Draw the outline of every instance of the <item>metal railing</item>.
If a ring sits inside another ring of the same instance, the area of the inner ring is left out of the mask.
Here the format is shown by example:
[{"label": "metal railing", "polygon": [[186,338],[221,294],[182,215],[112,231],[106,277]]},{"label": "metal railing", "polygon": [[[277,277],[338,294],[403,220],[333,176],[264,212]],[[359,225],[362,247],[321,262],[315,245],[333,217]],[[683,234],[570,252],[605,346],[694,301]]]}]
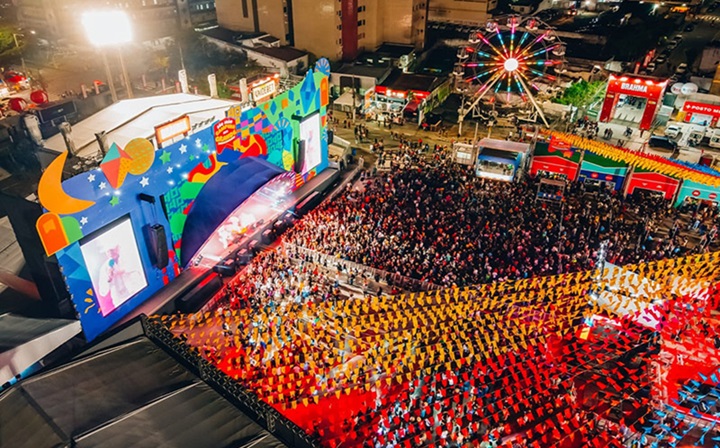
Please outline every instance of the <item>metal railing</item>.
[{"label": "metal railing", "polygon": [[288,242],[284,242],[286,250],[293,251],[310,257],[313,261],[318,262],[324,261],[336,266],[340,264],[344,265],[345,271],[349,271],[354,269],[360,272],[366,272],[370,273],[372,277],[377,277],[387,284],[398,286],[409,291],[428,291],[441,289],[442,287],[433,283],[414,279],[397,273],[393,273],[354,262],[338,256],[329,255]]}]

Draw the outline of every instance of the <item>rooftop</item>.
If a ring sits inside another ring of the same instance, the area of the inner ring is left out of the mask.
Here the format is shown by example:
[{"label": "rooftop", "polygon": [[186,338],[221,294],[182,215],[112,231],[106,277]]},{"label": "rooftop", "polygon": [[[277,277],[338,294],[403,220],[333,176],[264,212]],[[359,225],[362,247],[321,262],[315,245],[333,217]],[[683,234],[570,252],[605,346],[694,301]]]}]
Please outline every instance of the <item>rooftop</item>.
[{"label": "rooftop", "polygon": [[378,82],[382,82],[392,71],[389,67],[381,67],[362,65],[345,64],[333,72],[339,74],[353,75],[355,76],[375,78]]},{"label": "rooftop", "polygon": [[414,47],[410,45],[395,44],[389,43],[384,43],[380,45],[374,53],[381,54],[389,56],[393,58],[398,58],[404,55],[407,55],[415,51]]},{"label": "rooftop", "polygon": [[403,73],[399,69],[394,69],[390,75],[381,84],[381,85],[396,91],[419,91],[430,92],[440,84],[441,80],[435,76]]},{"label": "rooftop", "polygon": [[213,38],[227,43],[236,44],[238,41],[256,38],[267,35],[264,33],[259,33],[247,31],[234,31],[221,27],[215,27],[202,31],[201,34],[210,38]]},{"label": "rooftop", "polygon": [[[86,157],[98,154],[100,150],[95,134],[104,130],[107,134],[107,141],[123,147],[134,138],[153,138],[155,126],[171,121],[187,114],[192,125],[207,121],[214,121],[225,117],[225,112],[236,102],[195,95],[181,93],[125,100],[120,101],[81,121],[72,127],[72,135],[79,155]],[[61,133],[45,140],[45,149],[59,153],[67,151]]]},{"label": "rooftop", "polygon": [[291,62],[306,56],[308,55],[308,53],[290,46],[274,47],[266,47],[262,46],[254,47],[250,47],[242,46],[244,51],[260,53],[273,58],[287,62]]}]

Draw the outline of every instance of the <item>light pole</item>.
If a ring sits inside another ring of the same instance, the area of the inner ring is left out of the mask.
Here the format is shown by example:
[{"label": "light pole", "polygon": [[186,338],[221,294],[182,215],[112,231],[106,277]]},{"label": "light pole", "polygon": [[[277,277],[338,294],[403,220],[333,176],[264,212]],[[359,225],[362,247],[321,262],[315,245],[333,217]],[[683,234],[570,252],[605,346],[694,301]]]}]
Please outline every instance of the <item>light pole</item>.
[{"label": "light pole", "polygon": [[[14,41],[16,48],[20,48],[19,42],[18,40],[18,36],[25,37],[25,34],[21,33],[12,33]],[[21,49],[21,60],[22,68],[24,76],[28,77],[25,61],[23,53]],[[31,34],[35,34],[35,31],[31,31]]]},{"label": "light pole", "polygon": [[82,23],[89,41],[95,46],[99,48],[102,56],[108,82],[111,92],[113,102],[117,102],[118,98],[113,79],[113,75],[109,66],[106,52],[102,47],[116,47],[120,61],[121,69],[123,78],[126,85],[128,98],[133,98],[132,88],[122,55],[121,45],[130,42],[132,38],[132,29],[129,17],[125,12],[118,10],[102,10],[98,11],[89,11],[82,14]]}]

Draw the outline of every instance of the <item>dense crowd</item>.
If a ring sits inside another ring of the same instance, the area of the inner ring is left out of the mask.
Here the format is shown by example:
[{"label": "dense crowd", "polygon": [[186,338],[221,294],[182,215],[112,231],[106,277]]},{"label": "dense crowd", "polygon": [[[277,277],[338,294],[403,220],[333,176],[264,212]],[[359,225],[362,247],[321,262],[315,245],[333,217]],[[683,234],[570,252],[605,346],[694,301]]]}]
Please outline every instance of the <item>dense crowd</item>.
[{"label": "dense crowd", "polygon": [[373,267],[442,285],[467,285],[592,269],[597,258],[597,250],[601,241],[608,240],[608,261],[618,264],[634,263],[681,255],[696,248],[679,230],[668,235],[660,231],[664,222],[679,219],[679,212],[669,206],[666,200],[639,193],[627,198],[608,192],[588,194],[579,183],[569,185],[562,205],[536,200],[537,181],[529,178],[517,183],[505,183],[477,178],[465,168],[449,164],[429,165],[418,159],[416,165],[399,167],[370,179],[363,190],[349,190],[335,201],[323,205],[297,224],[285,238],[292,243]]}]

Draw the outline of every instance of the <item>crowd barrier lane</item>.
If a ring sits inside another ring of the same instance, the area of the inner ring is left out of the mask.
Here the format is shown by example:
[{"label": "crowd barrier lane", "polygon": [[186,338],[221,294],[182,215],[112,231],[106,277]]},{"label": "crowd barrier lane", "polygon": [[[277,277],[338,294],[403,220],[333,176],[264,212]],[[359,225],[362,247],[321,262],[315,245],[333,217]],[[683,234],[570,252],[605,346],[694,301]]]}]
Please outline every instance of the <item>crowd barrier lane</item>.
[{"label": "crowd barrier lane", "polygon": [[238,382],[234,381],[217,367],[200,356],[197,350],[191,348],[173,335],[168,328],[164,326],[161,320],[153,319],[143,315],[141,321],[146,336],[182,363],[220,394],[235,404],[239,409],[288,446],[302,448],[320,448],[319,444],[315,443],[300,427],[283,416],[276,409],[259,399],[254,393],[247,390]]},{"label": "crowd barrier lane", "polygon": [[418,291],[431,291],[443,289],[438,285],[407,277],[397,273],[394,274],[389,272],[353,262],[339,257],[326,254],[291,243],[284,242],[285,250],[294,251],[305,256],[309,256],[318,262],[325,261],[334,266],[342,263],[345,267],[345,272],[354,269],[360,272],[365,272],[370,274],[371,278],[379,277],[381,281],[389,284],[391,281],[393,285],[402,287],[404,289]]}]

